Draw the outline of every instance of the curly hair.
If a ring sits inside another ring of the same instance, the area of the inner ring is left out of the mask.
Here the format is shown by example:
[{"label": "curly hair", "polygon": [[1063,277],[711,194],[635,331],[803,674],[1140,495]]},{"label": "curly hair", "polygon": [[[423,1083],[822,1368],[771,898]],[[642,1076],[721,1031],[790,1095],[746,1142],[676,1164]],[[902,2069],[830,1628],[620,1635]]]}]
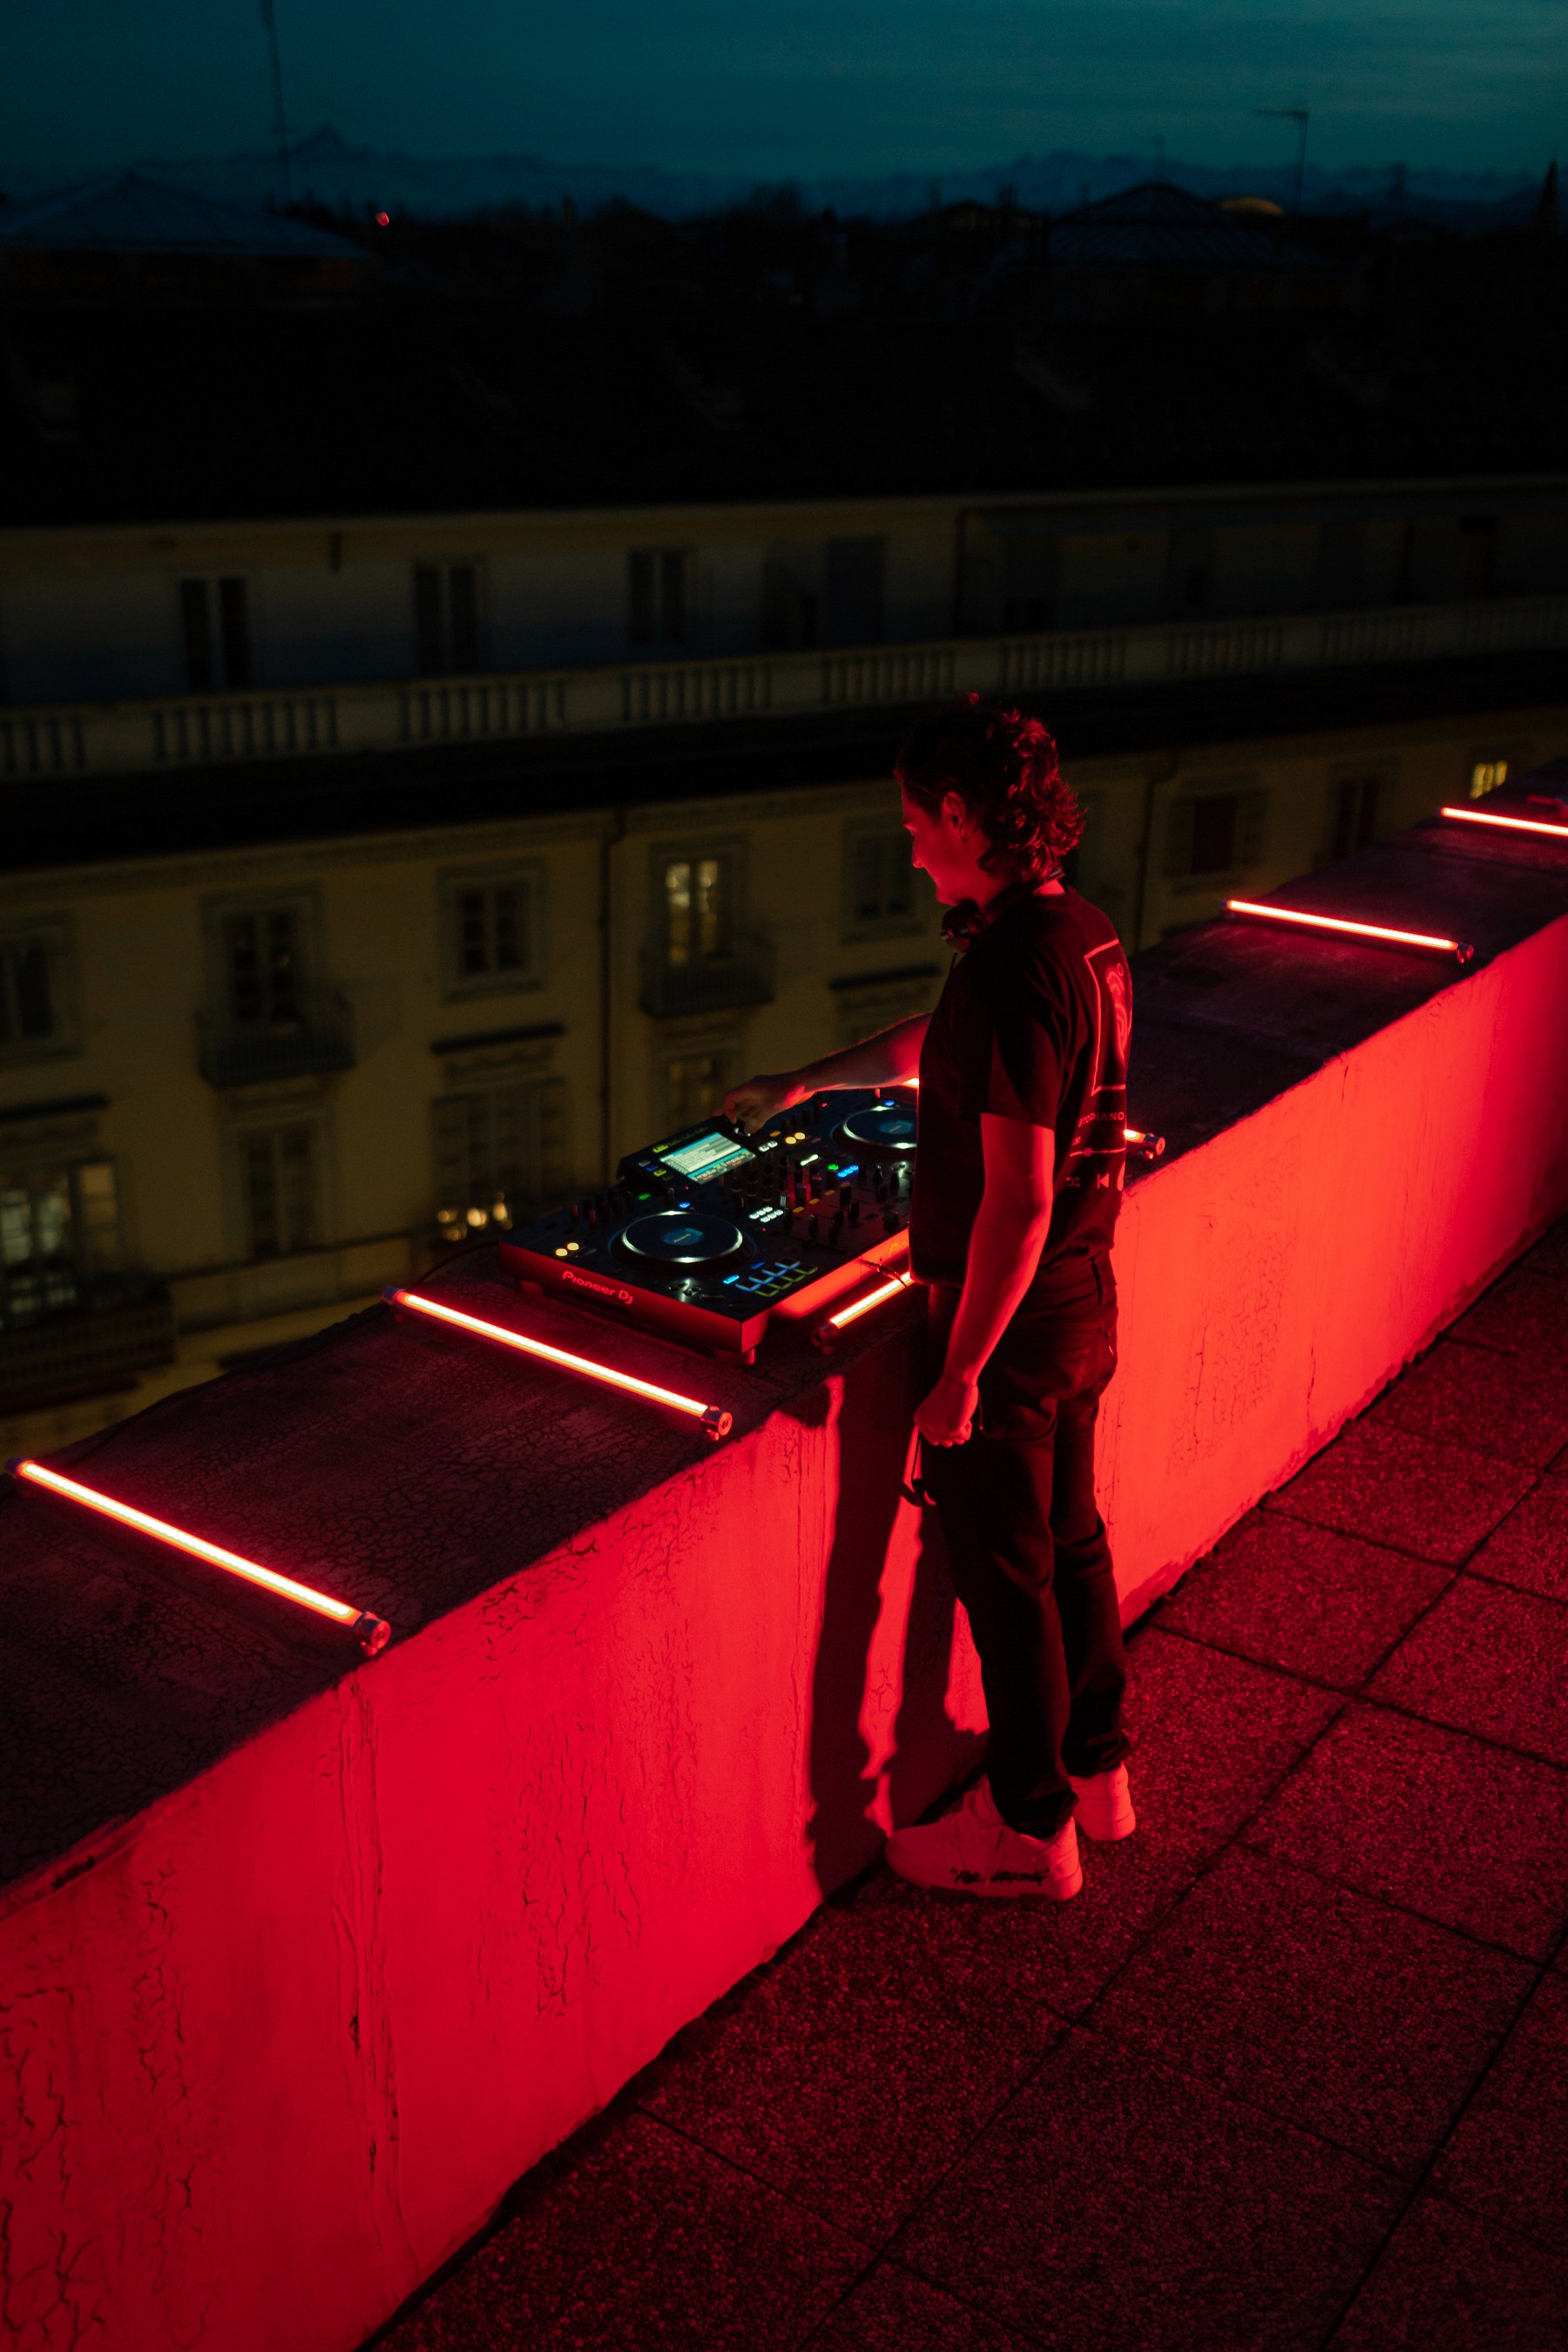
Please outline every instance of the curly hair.
[{"label": "curly hair", "polygon": [[987,872],[1007,874],[1020,880],[1035,880],[1058,870],[1082,836],[1084,818],[1071,790],[1061,777],[1056,743],[1043,723],[1019,711],[971,692],[949,708],[916,722],[895,761],[894,776],[910,798],[934,814],[947,793],[955,793],[973,812],[990,844],[980,863]]}]

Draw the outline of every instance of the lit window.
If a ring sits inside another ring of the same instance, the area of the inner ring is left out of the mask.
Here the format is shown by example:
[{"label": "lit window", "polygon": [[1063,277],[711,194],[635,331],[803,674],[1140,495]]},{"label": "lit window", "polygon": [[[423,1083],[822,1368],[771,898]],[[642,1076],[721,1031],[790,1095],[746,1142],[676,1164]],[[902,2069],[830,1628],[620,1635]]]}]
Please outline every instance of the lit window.
[{"label": "lit window", "polygon": [[94,1276],[113,1271],[119,1257],[119,1214],[114,1167],[108,1160],[61,1166],[14,1168],[0,1178],[0,1322],[20,1325],[78,1305]]},{"label": "lit window", "polygon": [[1496,791],[1507,782],[1510,763],[1504,759],[1488,761],[1478,761],[1472,765],[1469,786],[1469,796],[1472,801],[1480,799]]},{"label": "lit window", "polygon": [[724,861],[717,856],[670,859],[664,868],[667,956],[669,965],[681,966],[719,956],[725,952]]}]

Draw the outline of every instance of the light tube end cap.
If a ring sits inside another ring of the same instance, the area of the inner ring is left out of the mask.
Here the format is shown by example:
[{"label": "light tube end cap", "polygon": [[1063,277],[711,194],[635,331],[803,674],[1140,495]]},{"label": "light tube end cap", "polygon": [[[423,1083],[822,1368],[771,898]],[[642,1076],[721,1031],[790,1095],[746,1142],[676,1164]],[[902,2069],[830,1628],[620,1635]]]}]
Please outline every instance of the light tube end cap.
[{"label": "light tube end cap", "polygon": [[729,1411],[711,1405],[704,1408],[700,1420],[700,1425],[707,1435],[715,1442],[729,1434],[732,1427],[732,1415]]},{"label": "light tube end cap", "polygon": [[367,1657],[379,1654],[389,1643],[392,1629],[389,1622],[372,1613],[362,1612],[353,1623],[352,1630]]},{"label": "light tube end cap", "polygon": [[1456,942],[1455,950],[1456,961],[1462,967],[1470,964],[1474,960],[1476,951],[1473,944],[1463,942]]}]

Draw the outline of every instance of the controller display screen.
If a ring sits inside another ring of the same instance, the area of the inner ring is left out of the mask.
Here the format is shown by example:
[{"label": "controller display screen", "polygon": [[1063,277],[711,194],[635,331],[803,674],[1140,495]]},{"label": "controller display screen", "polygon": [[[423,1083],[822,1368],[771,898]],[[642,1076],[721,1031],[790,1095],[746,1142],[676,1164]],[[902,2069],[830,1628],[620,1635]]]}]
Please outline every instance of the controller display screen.
[{"label": "controller display screen", "polygon": [[707,1132],[674,1150],[658,1153],[665,1166],[690,1181],[703,1181],[733,1166],[747,1162],[752,1155],[742,1143],[715,1129]]}]

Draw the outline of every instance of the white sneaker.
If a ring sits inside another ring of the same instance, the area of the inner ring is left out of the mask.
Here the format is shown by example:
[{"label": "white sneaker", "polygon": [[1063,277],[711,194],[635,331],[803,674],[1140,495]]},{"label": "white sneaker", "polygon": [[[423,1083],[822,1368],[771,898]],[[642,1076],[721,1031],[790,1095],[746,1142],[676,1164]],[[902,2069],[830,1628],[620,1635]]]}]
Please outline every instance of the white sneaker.
[{"label": "white sneaker", "polygon": [[1039,1839],[1011,1828],[997,1812],[988,1782],[983,1781],[968,1793],[959,1807],[933,1825],[900,1830],[888,1841],[885,1858],[894,1873],[913,1885],[981,1896],[1068,1899],[1081,1889],[1083,1876],[1071,1818],[1051,1839]]},{"label": "white sneaker", "polygon": [[1086,1835],[1098,1842],[1115,1842],[1130,1836],[1136,1828],[1136,1817],[1131,1797],[1127,1767],[1123,1763],[1106,1772],[1083,1780],[1068,1777],[1078,1801],[1075,1821]]}]

